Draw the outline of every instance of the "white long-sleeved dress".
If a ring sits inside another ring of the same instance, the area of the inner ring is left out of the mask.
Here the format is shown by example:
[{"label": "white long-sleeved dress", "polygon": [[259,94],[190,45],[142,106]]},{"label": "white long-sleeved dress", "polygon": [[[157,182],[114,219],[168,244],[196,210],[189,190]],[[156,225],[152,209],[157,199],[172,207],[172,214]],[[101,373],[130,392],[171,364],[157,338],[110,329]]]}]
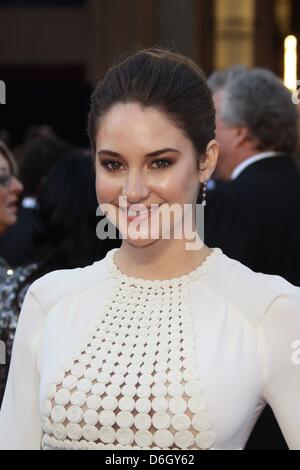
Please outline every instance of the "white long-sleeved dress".
[{"label": "white long-sleeved dress", "polygon": [[270,403],[290,449],[300,449],[300,290],[280,277],[256,273],[214,248],[204,263],[187,275],[163,281],[137,279],[121,273],[114,261],[115,248],[105,258],[88,267],[53,272],[36,281],[27,293],[16,334],[9,379],[0,416],[0,449],[242,449],[257,419],[266,403]]}]

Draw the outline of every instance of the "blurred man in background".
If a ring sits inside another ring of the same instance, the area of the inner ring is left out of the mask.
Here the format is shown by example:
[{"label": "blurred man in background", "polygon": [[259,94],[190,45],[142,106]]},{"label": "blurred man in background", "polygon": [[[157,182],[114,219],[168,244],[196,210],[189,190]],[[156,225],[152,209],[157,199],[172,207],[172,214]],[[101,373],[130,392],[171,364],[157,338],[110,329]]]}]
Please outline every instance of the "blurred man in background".
[{"label": "blurred man in background", "polygon": [[[297,144],[297,107],[292,103],[291,94],[274,74],[268,70],[256,68],[248,70],[240,66],[214,73],[208,80],[213,93],[216,110],[216,137],[220,145],[220,154],[214,177],[218,183],[207,195],[207,206],[205,216],[205,241],[208,245],[220,247],[225,254],[244,263],[255,271],[282,276],[295,285],[300,285],[300,174],[293,159]],[[271,411],[268,407],[262,415],[246,447],[251,449],[265,448],[274,449],[287,448]]]}]

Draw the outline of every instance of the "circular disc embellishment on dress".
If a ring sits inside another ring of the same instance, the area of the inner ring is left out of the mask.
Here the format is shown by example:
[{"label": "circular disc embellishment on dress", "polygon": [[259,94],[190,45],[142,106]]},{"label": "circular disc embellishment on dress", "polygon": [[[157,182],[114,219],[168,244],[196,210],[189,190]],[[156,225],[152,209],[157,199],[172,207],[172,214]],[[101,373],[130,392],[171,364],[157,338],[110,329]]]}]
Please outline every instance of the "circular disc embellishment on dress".
[{"label": "circular disc embellishment on dress", "polygon": [[63,382],[63,387],[68,390],[71,391],[76,387],[78,380],[77,378],[71,375],[65,378]]},{"label": "circular disc embellishment on dress", "polygon": [[185,385],[185,392],[188,396],[192,397],[201,393],[203,393],[203,386],[201,382],[199,381],[194,381],[192,382],[187,382]]},{"label": "circular disc embellishment on dress", "polygon": [[141,398],[146,398],[150,396],[153,391],[151,393],[151,388],[147,385],[140,385],[136,391],[137,396]]},{"label": "circular disc embellishment on dress", "polygon": [[153,436],[150,431],[144,430],[140,430],[135,433],[135,440],[136,444],[142,448],[149,447],[152,445],[153,441]]},{"label": "circular disc embellishment on dress", "polygon": [[187,448],[193,445],[195,440],[193,434],[189,431],[180,431],[175,433],[175,443],[178,447],[183,448]]},{"label": "circular disc embellishment on dress", "polygon": [[206,404],[204,399],[201,393],[190,398],[188,402],[188,406],[189,410],[193,413],[200,413],[204,411],[206,411]]},{"label": "circular disc embellishment on dress", "polygon": [[66,411],[64,407],[65,406],[61,406],[58,405],[54,406],[51,413],[51,417],[54,423],[62,423],[65,421],[66,415]]},{"label": "circular disc embellishment on dress", "polygon": [[174,383],[170,383],[168,387],[168,394],[172,397],[178,396],[182,396],[184,392],[184,388],[182,384],[181,383],[173,382]]},{"label": "circular disc embellishment on dress", "polygon": [[62,370],[58,372],[54,378],[52,382],[56,385],[62,384],[63,381],[65,377],[65,374]]},{"label": "circular disc embellishment on dress", "polygon": [[59,440],[63,440],[66,438],[67,434],[67,433],[66,429],[64,425],[60,423],[54,423],[52,427],[52,431],[55,437]]},{"label": "circular disc embellishment on dress", "polygon": [[121,411],[129,411],[129,412],[133,411],[133,410],[135,406],[135,401],[130,397],[123,397],[119,399],[118,406]]},{"label": "circular disc embellishment on dress", "polygon": [[133,416],[130,412],[125,411],[121,411],[117,414],[116,419],[116,423],[117,423],[119,427],[130,428],[132,425],[134,421],[134,417]]},{"label": "circular disc embellishment on dress", "polygon": [[151,418],[148,414],[144,413],[139,413],[134,417],[134,421],[135,427],[139,430],[148,430],[150,427],[152,423]]},{"label": "circular disc embellishment on dress", "polygon": [[92,384],[91,380],[85,378],[78,381],[78,383],[77,388],[78,386],[78,390],[84,393],[88,393],[91,389],[92,388]]},{"label": "circular disc embellishment on dress", "polygon": [[102,400],[102,405],[103,409],[110,410],[114,410],[116,409],[118,405],[118,401],[115,397],[105,396]]},{"label": "circular disc embellishment on dress", "polygon": [[174,435],[169,431],[165,429],[163,430],[159,430],[154,433],[154,441],[156,445],[162,448],[169,448],[173,445],[174,441]]},{"label": "circular disc embellishment on dress", "polygon": [[214,441],[214,434],[210,431],[204,431],[206,432],[201,432],[196,436],[195,441],[199,448],[204,449],[208,449],[213,445]]},{"label": "circular disc embellishment on dress", "polygon": [[116,416],[114,412],[111,410],[102,410],[99,415],[99,423],[103,426],[113,426],[116,420]]},{"label": "circular disc embellishment on dress", "polygon": [[113,428],[108,426],[102,426],[100,429],[99,433],[99,437],[102,442],[107,443],[111,443],[115,440],[116,436],[116,434]]},{"label": "circular disc embellishment on dress", "polygon": [[207,410],[203,385],[195,365],[195,337],[192,319],[189,309],[188,292],[183,284],[179,284],[176,291],[168,282],[164,285],[159,281],[154,289],[152,282],[146,290],[142,285],[140,289],[128,283],[121,284],[115,289],[113,302],[109,301],[98,319],[96,328],[89,328],[89,335],[82,340],[74,355],[56,376],[42,408],[43,430],[50,436],[61,436],[61,440],[70,439],[66,445],[81,448],[121,449],[125,447],[162,449],[177,448],[210,448],[214,441],[211,423]]},{"label": "circular disc embellishment on dress", "polygon": [[141,413],[149,413],[149,412],[151,409],[151,401],[147,398],[140,398],[136,401],[135,406],[136,410]]},{"label": "circular disc embellishment on dress", "polygon": [[92,410],[86,410],[84,414],[84,420],[87,425],[94,426],[98,423],[99,418],[98,413]]},{"label": "circular disc embellishment on dress", "polygon": [[83,412],[81,408],[75,406],[71,406],[67,411],[67,419],[68,419],[70,423],[79,423],[82,421],[83,417]]},{"label": "circular disc embellishment on dress", "polygon": [[136,393],[136,388],[135,386],[130,384],[127,384],[122,387],[122,394],[127,397],[133,397]]},{"label": "circular disc embellishment on dress", "polygon": [[93,385],[92,390],[91,390],[93,394],[100,397],[104,393],[105,389],[105,385],[101,383],[96,383],[98,384]]},{"label": "circular disc embellishment on dress", "polygon": [[119,394],[120,396],[121,388],[118,386],[120,385],[112,384],[106,388],[106,392],[108,396],[117,397]]},{"label": "circular disc embellishment on dress", "polygon": [[100,397],[95,395],[92,395],[87,398],[87,407],[91,410],[98,411],[101,406],[102,401]]},{"label": "circular disc embellishment on dress", "polygon": [[173,428],[177,431],[184,431],[189,429],[191,425],[191,420],[187,414],[181,413],[182,414],[177,414],[172,417],[172,424]]},{"label": "circular disc embellishment on dress", "polygon": [[183,413],[186,411],[187,405],[186,401],[183,398],[179,397],[174,397],[170,399],[169,404],[169,408],[173,414],[178,414]]},{"label": "circular disc embellishment on dress", "polygon": [[83,376],[85,371],[85,368],[83,364],[79,363],[76,364],[75,363],[71,370],[71,374],[76,377],[78,378]]},{"label": "circular disc embellishment on dress", "polygon": [[81,407],[82,406],[86,403],[86,394],[82,392],[78,391],[75,391],[71,396],[71,404],[75,406]]},{"label": "circular disc embellishment on dress", "polygon": [[152,407],[155,412],[166,412],[169,406],[167,399],[163,397],[155,397],[152,402]]},{"label": "circular disc embellishment on dress", "polygon": [[133,443],[134,439],[134,434],[132,430],[127,428],[120,428],[116,433],[116,437],[118,442],[123,445],[129,445]]},{"label": "circular disc embellishment on dress", "polygon": [[96,441],[98,439],[99,433],[97,427],[96,427],[92,425],[84,425],[82,429],[83,436],[85,440],[92,442]]},{"label": "circular disc embellishment on dress", "polygon": [[67,437],[73,441],[79,441],[82,436],[82,428],[79,424],[75,424],[69,423],[67,426],[66,430],[67,432]]},{"label": "circular disc embellishment on dress", "polygon": [[156,397],[162,397],[166,395],[167,393],[167,389],[166,385],[165,385],[161,383],[156,383],[156,384],[152,386],[152,394]]},{"label": "circular disc embellishment on dress", "polygon": [[55,403],[58,405],[64,406],[68,404],[70,400],[71,396],[69,391],[65,389],[61,388],[63,389],[58,390],[55,395]]},{"label": "circular disc embellishment on dress", "polygon": [[198,413],[194,415],[192,419],[192,425],[195,430],[200,431],[207,431],[211,429],[211,421],[207,413]]},{"label": "circular disc embellishment on dress", "polygon": [[170,425],[171,424],[171,420],[170,415],[164,412],[156,412],[152,417],[152,422],[154,427],[159,430],[163,429],[167,429]]}]

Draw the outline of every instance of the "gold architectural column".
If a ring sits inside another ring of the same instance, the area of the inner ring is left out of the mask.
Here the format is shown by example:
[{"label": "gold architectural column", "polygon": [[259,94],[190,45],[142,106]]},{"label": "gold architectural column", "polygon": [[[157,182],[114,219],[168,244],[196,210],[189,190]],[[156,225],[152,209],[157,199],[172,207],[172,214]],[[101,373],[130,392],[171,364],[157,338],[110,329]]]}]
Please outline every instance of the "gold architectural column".
[{"label": "gold architectural column", "polygon": [[283,78],[284,39],[287,35],[292,33],[292,0],[255,0],[255,65],[265,67],[270,69]]},{"label": "gold architectural column", "polygon": [[215,61],[214,65],[216,69],[221,69],[234,64],[243,64],[247,66],[252,66],[254,61],[254,23],[255,9],[254,0],[215,0]]}]

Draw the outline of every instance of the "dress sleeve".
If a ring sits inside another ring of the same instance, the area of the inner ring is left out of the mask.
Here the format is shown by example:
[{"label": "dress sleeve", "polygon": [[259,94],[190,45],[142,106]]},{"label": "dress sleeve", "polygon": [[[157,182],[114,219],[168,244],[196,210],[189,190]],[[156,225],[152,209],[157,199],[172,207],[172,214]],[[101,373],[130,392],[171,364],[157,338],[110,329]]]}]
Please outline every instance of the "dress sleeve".
[{"label": "dress sleeve", "polygon": [[29,289],[25,298],[22,310],[20,315],[15,337],[9,374],[5,393],[0,414],[0,450],[39,450],[41,447],[42,430],[40,421],[39,404],[39,373],[36,358],[38,349],[41,339],[45,316],[40,307],[31,289]]},{"label": "dress sleeve", "polygon": [[300,450],[300,288],[296,287],[289,294],[281,295],[276,298],[269,307],[264,317],[258,326],[258,332],[263,364],[264,378],[264,386],[263,397],[272,409],[287,443],[291,450]]}]

